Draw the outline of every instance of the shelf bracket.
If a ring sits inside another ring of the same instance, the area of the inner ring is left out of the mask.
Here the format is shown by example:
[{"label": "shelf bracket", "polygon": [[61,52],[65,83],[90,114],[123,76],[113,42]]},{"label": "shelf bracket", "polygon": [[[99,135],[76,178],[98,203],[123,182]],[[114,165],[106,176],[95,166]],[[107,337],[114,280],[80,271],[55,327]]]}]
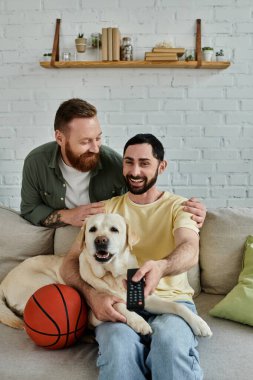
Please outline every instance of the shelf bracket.
[{"label": "shelf bracket", "polygon": [[199,68],[202,64],[202,60],[201,43],[201,19],[197,19],[196,21],[197,25],[196,38],[196,52],[197,68]]},{"label": "shelf bracket", "polygon": [[61,19],[56,19],[56,23],[54,39],[52,51],[52,55],[50,65],[54,67],[55,67],[55,62],[58,61],[59,61],[59,43],[60,27]]}]

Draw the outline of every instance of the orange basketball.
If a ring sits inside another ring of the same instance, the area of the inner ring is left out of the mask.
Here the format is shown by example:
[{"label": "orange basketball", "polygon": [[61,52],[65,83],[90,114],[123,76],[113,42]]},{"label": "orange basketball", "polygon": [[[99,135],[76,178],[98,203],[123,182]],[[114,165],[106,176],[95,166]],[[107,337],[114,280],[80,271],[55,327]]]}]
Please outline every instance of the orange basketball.
[{"label": "orange basketball", "polygon": [[74,344],[78,338],[82,336],[87,325],[87,308],[83,299],[75,289],[66,285],[58,284],[51,284],[38,289],[30,298],[27,303],[24,312],[24,320],[26,332],[34,342],[38,345],[48,349],[58,349],[67,347]]}]

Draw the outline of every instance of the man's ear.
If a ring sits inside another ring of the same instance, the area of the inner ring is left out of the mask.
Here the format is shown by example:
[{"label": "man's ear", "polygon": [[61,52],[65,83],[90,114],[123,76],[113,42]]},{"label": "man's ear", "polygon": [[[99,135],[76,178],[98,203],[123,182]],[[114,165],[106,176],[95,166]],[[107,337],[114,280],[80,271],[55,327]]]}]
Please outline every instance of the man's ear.
[{"label": "man's ear", "polygon": [[166,168],[168,164],[169,163],[165,160],[164,160],[160,162],[158,172],[160,174],[162,174]]},{"label": "man's ear", "polygon": [[127,222],[126,221],[127,233],[127,243],[131,251],[133,249],[131,248],[139,242],[139,238],[133,231],[129,223]]},{"label": "man's ear", "polygon": [[56,130],[55,132],[55,136],[56,142],[59,143],[57,144],[61,146],[63,142],[64,135],[63,134],[60,130]]},{"label": "man's ear", "polygon": [[85,220],[78,235],[78,240],[80,244],[80,249],[82,250],[84,249],[86,245],[85,244],[85,234],[86,226],[86,222]]}]

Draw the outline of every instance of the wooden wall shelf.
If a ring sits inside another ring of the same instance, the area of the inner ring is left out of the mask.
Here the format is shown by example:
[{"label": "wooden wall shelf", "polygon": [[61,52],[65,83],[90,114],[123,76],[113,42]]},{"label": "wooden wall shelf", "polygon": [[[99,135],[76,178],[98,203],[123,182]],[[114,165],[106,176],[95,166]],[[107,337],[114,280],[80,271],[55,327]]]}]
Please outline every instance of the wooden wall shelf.
[{"label": "wooden wall shelf", "polygon": [[132,61],[59,61],[59,49],[60,27],[61,19],[57,19],[56,22],[51,61],[41,61],[40,64],[43,68],[113,68],[172,68],[195,69],[224,69],[230,66],[230,61],[220,62],[212,62],[202,61],[201,42],[201,20],[199,19],[196,20],[197,25],[196,38],[196,61],[146,61],[142,60]]},{"label": "wooden wall shelf", "polygon": [[160,61],[143,61],[138,61],[55,61],[53,65],[49,62],[43,61],[39,64],[44,68],[101,68],[172,68],[195,69],[224,69],[230,66],[230,62],[227,61],[223,62],[212,62],[202,61],[199,64],[198,61]]}]

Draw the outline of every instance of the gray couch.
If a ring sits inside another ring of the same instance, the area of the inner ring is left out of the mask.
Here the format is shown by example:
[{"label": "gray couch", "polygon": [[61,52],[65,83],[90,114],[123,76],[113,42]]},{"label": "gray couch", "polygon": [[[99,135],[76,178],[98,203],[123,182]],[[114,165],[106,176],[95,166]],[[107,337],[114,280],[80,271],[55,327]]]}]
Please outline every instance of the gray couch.
[{"label": "gray couch", "polygon": [[[253,376],[253,362],[252,358],[253,348],[253,329],[248,326],[226,320],[210,317],[207,312],[232,289],[237,282],[241,267],[244,243],[248,235],[252,234],[253,218],[253,209],[216,209],[208,213],[205,224],[201,232],[200,265],[192,269],[189,273],[189,280],[195,291],[196,296],[195,300],[199,314],[208,322],[214,334],[211,339],[200,338],[199,347],[201,362],[206,380],[247,380]],[[80,343],[73,347],[57,351],[51,351],[35,346],[24,331],[18,331],[0,324],[0,380],[8,380],[63,380],[67,379],[78,380],[90,380],[97,379],[96,359],[97,351],[96,344]],[[41,254],[66,254],[79,229],[72,227],[60,228],[56,230],[33,226],[21,218],[15,211],[2,207],[0,211],[0,282],[9,270],[28,257]]]}]

